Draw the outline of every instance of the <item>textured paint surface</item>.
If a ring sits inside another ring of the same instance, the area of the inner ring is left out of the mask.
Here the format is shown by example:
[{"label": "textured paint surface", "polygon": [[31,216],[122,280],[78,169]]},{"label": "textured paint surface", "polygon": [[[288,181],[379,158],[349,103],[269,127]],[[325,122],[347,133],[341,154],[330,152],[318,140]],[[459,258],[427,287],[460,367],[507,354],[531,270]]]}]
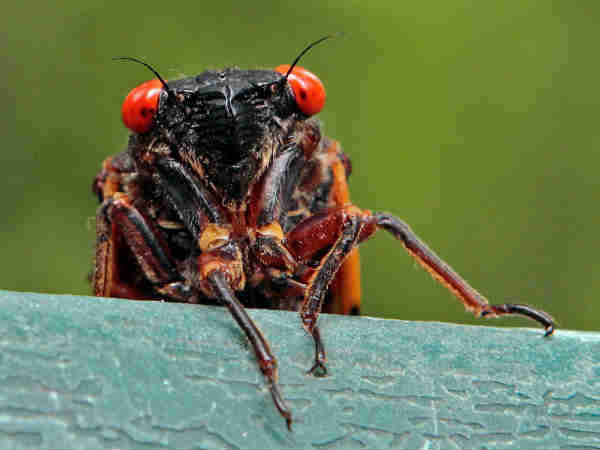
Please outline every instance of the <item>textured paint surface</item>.
[{"label": "textured paint surface", "polygon": [[319,379],[304,375],[312,362],[312,342],[301,328],[297,314],[277,311],[250,311],[280,359],[280,383],[295,417],[294,432],[289,433],[273,405],[244,337],[223,308],[65,296],[0,292],[0,448],[16,448],[480,448],[600,448],[600,334],[558,331],[553,338],[543,340],[540,329],[502,329],[323,315],[320,322],[329,357],[330,377]]}]

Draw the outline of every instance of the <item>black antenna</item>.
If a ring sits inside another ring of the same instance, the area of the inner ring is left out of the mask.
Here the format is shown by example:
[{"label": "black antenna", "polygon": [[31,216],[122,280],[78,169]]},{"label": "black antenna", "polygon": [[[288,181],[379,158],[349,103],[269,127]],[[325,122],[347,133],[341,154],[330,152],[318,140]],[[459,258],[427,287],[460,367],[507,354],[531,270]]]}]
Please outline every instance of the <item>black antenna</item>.
[{"label": "black antenna", "polygon": [[328,35],[321,38],[310,44],[300,52],[300,53],[295,59],[288,70],[283,79],[283,81],[286,81],[288,77],[294,68],[301,58],[303,56],[311,49],[315,46],[324,41],[333,38],[337,38],[343,36],[344,32],[339,32],[334,34]]},{"label": "black antenna", "polygon": [[150,70],[159,80],[169,95],[172,95],[174,99],[174,95],[166,81],[160,75],[152,66],[145,62],[139,59],[132,57],[113,57],[112,60],[123,61],[129,61],[141,64]]}]

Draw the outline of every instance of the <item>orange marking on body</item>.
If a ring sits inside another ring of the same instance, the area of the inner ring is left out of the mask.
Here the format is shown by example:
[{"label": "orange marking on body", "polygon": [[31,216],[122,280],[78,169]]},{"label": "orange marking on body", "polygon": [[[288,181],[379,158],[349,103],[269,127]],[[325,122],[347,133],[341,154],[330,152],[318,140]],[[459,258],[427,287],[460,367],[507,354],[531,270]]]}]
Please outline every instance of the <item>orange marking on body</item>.
[{"label": "orange marking on body", "polygon": [[[357,313],[360,311],[362,292],[361,284],[360,259],[358,248],[354,248],[349,254],[338,271],[329,288],[329,290],[333,297],[329,312],[339,314],[344,314]],[[331,166],[333,177],[333,182],[331,196],[331,200],[338,206],[343,206],[350,203],[350,194],[348,186],[346,170],[338,155],[341,150],[338,142],[334,140],[330,140],[331,144],[326,150],[327,153],[335,158]]]},{"label": "orange marking on body", "polygon": [[230,237],[230,230],[212,223],[208,224],[198,240],[198,247],[204,252],[206,252],[221,246],[225,244],[229,241]]},{"label": "orange marking on body", "polygon": [[115,194],[119,190],[121,178],[120,174],[117,171],[112,165],[113,157],[107,157],[103,162],[102,166],[102,170],[106,175],[104,179],[101,184],[102,194],[103,198],[108,198]]},{"label": "orange marking on body", "polygon": [[360,310],[362,291],[361,290],[360,265],[360,259],[357,247],[351,251],[338,271],[330,286],[330,290],[333,296],[333,302],[331,306],[331,313],[340,314],[345,314],[358,313]]}]

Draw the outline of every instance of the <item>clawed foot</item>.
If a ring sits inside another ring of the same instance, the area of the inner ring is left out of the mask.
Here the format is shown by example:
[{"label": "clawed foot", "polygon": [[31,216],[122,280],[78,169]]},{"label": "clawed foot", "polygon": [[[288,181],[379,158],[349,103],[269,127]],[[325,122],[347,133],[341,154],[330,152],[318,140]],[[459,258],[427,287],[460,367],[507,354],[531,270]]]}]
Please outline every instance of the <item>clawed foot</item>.
[{"label": "clawed foot", "polygon": [[316,360],[314,364],[311,368],[307,373],[316,377],[323,377],[327,376],[328,372],[328,371],[325,365],[325,361]]}]

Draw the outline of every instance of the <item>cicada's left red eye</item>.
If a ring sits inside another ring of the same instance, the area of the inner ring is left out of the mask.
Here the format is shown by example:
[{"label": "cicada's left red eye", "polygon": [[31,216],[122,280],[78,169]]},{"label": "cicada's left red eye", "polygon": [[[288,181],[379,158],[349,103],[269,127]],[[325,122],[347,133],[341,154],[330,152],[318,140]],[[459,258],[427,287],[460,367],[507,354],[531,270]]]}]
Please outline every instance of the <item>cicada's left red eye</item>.
[{"label": "cicada's left red eye", "polygon": [[[326,95],[324,85],[316,75],[304,68],[296,65],[288,77],[288,82],[291,86],[294,93],[296,102],[300,110],[306,115],[311,116],[321,111],[325,103]],[[291,66],[287,64],[276,67],[275,71],[285,75]]]},{"label": "cicada's left red eye", "polygon": [[137,133],[147,133],[152,127],[158,106],[158,100],[163,87],[162,81],[155,79],[142,84],[130,91],[123,103],[122,108],[122,120],[126,127]]}]

